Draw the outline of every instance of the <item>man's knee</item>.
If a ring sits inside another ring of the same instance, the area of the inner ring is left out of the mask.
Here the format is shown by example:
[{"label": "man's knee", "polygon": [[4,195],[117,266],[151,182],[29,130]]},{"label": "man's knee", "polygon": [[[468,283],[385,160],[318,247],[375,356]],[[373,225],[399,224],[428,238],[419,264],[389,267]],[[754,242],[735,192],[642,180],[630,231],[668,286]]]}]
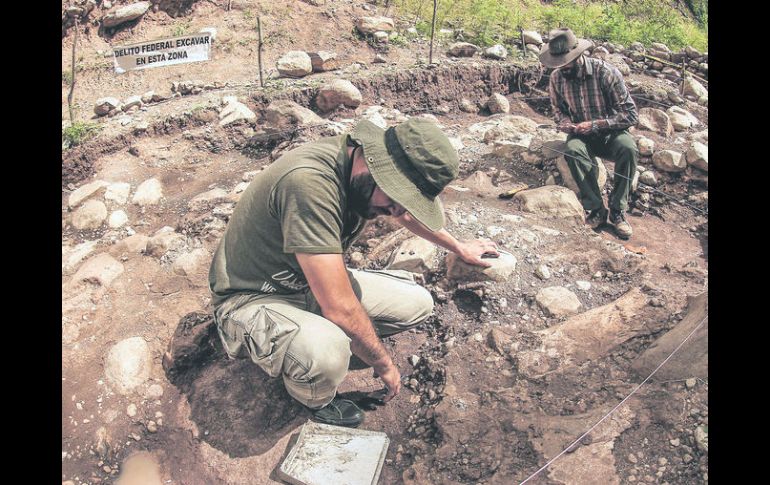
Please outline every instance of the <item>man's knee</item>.
[{"label": "man's knee", "polygon": [[584,157],[588,155],[587,150],[586,144],[582,140],[578,138],[573,138],[568,140],[567,140],[564,151],[567,156],[567,161],[570,161],[570,157],[577,157],[579,156]]},{"label": "man's knee", "polygon": [[434,302],[432,296],[428,290],[420,286],[415,290],[413,303],[414,307],[414,316],[410,322],[410,326],[416,325],[424,321],[433,313],[434,307]]},{"label": "man's knee", "polygon": [[639,156],[638,147],[632,136],[627,133],[622,133],[614,139],[615,147],[614,147],[619,159],[632,160],[637,160]]},{"label": "man's knee", "polygon": [[350,346],[350,340],[338,326],[324,331],[310,331],[300,332],[292,343],[286,354],[284,361],[284,374],[287,378],[300,382],[324,382],[330,385],[336,386],[343,380],[347,372],[349,360],[351,355]]}]

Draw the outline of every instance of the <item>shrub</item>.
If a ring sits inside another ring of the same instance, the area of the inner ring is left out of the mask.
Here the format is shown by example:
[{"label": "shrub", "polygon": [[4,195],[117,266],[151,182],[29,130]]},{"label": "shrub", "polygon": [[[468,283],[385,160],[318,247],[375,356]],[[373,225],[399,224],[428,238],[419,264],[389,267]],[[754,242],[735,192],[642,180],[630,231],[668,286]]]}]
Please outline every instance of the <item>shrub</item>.
[{"label": "shrub", "polygon": [[64,129],[62,133],[62,148],[65,149],[76,146],[91,138],[102,129],[102,126],[96,123],[76,121],[76,122]]}]

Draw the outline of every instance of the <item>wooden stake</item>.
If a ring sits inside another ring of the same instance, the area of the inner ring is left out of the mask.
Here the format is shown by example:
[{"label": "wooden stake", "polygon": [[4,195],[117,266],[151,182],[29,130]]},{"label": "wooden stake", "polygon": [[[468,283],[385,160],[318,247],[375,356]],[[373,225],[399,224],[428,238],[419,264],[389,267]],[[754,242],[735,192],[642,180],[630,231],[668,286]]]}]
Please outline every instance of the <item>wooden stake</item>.
[{"label": "wooden stake", "polygon": [[681,96],[684,96],[685,89],[686,73],[686,57],[683,57],[682,62],[682,77],[681,92]]},{"label": "wooden stake", "polygon": [[524,55],[525,58],[527,53],[526,48],[526,44],[524,38],[523,32],[523,28],[520,27],[519,26],[522,51]]},{"label": "wooden stake", "polygon": [[258,61],[259,71],[260,87],[264,87],[263,77],[262,60],[262,52],[263,46],[261,26],[261,19],[258,15],[257,19],[258,41]]},{"label": "wooden stake", "polygon": [[434,36],[435,26],[437,7],[437,0],[433,0],[433,6],[434,4],[433,11],[432,21],[431,36],[430,42],[429,61],[429,65],[433,65],[433,52]]},{"label": "wooden stake", "polygon": [[230,11],[231,10],[232,0],[228,0],[227,11]]},{"label": "wooden stake", "polygon": [[72,77],[70,89],[68,96],[68,105],[71,124],[74,124],[73,103],[74,90],[75,86],[76,77],[76,47],[78,39],[78,20],[75,16],[75,32],[72,49],[72,60],[71,69]]}]

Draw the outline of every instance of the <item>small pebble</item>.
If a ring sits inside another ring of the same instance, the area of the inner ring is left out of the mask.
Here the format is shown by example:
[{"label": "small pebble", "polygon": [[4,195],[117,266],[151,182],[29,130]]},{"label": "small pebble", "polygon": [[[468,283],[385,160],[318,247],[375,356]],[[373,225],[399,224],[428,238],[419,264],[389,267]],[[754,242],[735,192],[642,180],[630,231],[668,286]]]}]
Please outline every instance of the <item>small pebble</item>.
[{"label": "small pebble", "polygon": [[155,422],[151,420],[151,421],[148,422],[146,426],[148,431],[151,433],[153,433],[157,432],[157,426]]},{"label": "small pebble", "polygon": [[665,458],[663,457],[659,459],[658,462],[661,466],[665,466],[668,462],[669,461]]},{"label": "small pebble", "polygon": [[636,456],[632,453],[630,453],[627,458],[629,462],[634,464],[638,463],[638,460]]},{"label": "small pebble", "polygon": [[126,410],[128,417],[132,417],[136,416],[137,412],[137,406],[132,403],[127,406],[127,410]]},{"label": "small pebble", "polygon": [[685,381],[685,384],[688,389],[692,389],[696,386],[697,382],[698,381],[694,378],[690,378]]},{"label": "small pebble", "polygon": [[680,445],[680,441],[677,437],[676,439],[672,439],[671,438],[670,443],[673,447],[677,447]]},{"label": "small pebble", "polygon": [[107,473],[109,473],[113,470],[108,465],[104,465],[102,468],[103,471]]}]

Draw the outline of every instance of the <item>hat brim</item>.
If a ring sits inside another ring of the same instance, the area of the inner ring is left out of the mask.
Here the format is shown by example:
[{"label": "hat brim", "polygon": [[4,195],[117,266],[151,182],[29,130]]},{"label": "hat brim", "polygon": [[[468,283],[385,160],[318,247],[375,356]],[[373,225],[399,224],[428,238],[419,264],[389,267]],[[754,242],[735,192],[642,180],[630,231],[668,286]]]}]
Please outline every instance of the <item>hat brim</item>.
[{"label": "hat brim", "polygon": [[351,138],[362,145],[364,158],[368,168],[375,182],[387,196],[403,207],[418,221],[432,231],[437,231],[444,227],[443,207],[438,197],[432,198],[425,195],[419,189],[400,169],[393,156],[388,150],[386,140],[386,131],[368,120],[361,120],[350,134]]},{"label": "hat brim", "polygon": [[584,39],[578,39],[578,43],[576,47],[564,54],[558,55],[552,55],[548,49],[548,44],[544,44],[539,55],[540,62],[547,67],[552,68],[559,68],[569,63],[576,58],[591,46],[591,42]]}]

